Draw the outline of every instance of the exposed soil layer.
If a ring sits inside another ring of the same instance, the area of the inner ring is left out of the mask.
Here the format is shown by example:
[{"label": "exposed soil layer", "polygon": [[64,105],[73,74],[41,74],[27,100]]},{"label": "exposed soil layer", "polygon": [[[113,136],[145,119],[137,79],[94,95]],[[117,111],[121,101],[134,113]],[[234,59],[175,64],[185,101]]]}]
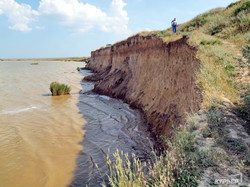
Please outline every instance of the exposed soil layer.
[{"label": "exposed soil layer", "polygon": [[125,40],[115,44],[110,47],[103,48],[92,52],[90,63],[86,66],[96,73],[85,78],[85,80],[96,81],[96,83],[93,91],[97,93],[102,94],[121,99],[133,106],[142,110],[145,114],[147,122],[150,124],[150,130],[159,142],[161,142],[161,135],[169,136],[172,127],[181,123],[185,113],[195,112],[199,110],[202,102],[202,98],[201,91],[196,83],[196,72],[199,71],[200,63],[196,56],[197,49],[188,43],[188,38],[184,37],[173,42],[167,43],[163,42],[158,36],[142,36],[136,35]]}]

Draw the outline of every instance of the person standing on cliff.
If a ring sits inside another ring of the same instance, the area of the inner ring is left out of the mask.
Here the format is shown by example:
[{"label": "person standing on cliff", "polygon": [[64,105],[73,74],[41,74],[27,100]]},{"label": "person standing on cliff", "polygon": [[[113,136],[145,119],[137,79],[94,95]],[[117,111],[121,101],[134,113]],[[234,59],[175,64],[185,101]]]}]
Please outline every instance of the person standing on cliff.
[{"label": "person standing on cliff", "polygon": [[176,33],[177,31],[177,21],[175,17],[171,22],[172,30],[173,33]]}]

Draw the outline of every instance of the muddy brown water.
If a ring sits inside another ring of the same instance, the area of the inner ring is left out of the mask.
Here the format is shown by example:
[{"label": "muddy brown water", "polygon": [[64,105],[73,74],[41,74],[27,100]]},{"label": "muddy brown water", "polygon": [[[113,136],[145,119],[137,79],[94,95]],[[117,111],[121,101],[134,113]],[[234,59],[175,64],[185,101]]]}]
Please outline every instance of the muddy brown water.
[{"label": "muddy brown water", "polygon": [[[118,149],[130,153],[135,153],[137,157],[146,160],[150,159],[151,149],[153,146],[152,140],[144,124],[145,123],[141,114],[138,110],[131,109],[128,105],[119,100],[114,99],[104,96],[94,94],[89,91],[93,88],[93,83],[85,82],[81,81],[83,77],[91,73],[82,69],[80,74],[75,68],[82,67],[84,63],[72,62],[38,62],[38,65],[31,65],[32,62],[18,62],[0,62],[0,86],[1,90],[0,95],[1,100],[0,105],[0,186],[9,187],[58,187],[69,186],[73,187],[78,186],[98,186],[104,179],[108,170],[105,160],[107,155],[111,155]],[[68,96],[51,97],[49,91],[49,84],[53,81],[57,81],[65,83],[71,86],[72,90],[72,94]]]}]

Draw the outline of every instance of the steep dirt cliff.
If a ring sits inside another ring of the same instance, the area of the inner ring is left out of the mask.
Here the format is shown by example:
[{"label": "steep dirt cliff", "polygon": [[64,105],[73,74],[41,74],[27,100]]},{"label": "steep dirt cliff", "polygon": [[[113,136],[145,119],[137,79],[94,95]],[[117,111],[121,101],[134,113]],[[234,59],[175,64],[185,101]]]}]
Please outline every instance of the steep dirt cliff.
[{"label": "steep dirt cliff", "polygon": [[202,101],[201,92],[196,83],[196,73],[199,69],[200,63],[196,56],[197,49],[189,45],[186,37],[180,39],[173,42],[167,43],[163,42],[158,36],[143,36],[137,35],[108,47],[91,52],[91,60],[87,67],[97,73],[86,78],[86,80],[97,81],[95,85],[94,92],[122,99],[134,107],[139,108],[143,111],[149,124],[149,128],[159,142],[161,135],[169,136],[172,126],[180,124],[185,112],[194,112],[199,110]]}]

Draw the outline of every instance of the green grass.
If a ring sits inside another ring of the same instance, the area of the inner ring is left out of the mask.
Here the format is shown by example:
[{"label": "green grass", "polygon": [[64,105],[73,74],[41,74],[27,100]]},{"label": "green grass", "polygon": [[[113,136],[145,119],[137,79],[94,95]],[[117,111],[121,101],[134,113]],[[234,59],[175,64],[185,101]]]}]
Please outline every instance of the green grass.
[{"label": "green grass", "polygon": [[[111,158],[107,158],[110,171],[108,178],[109,182],[110,187],[172,187],[197,186],[200,178],[205,168],[206,168],[212,164],[205,152],[200,151],[196,146],[196,139],[187,129],[183,128],[178,128],[173,132],[173,136],[170,138],[164,138],[167,146],[167,150],[163,152],[160,156],[156,156],[156,160],[153,164],[143,164],[132,155],[132,159],[128,159],[128,155],[118,151],[114,155],[115,161],[111,162]],[[142,168],[146,168],[144,167],[148,167],[149,172],[146,173],[142,172]]]},{"label": "green grass", "polygon": [[238,106],[238,114],[248,122],[245,126],[245,128],[250,135],[250,85],[248,85],[248,87],[245,92],[244,94],[243,92],[243,102],[242,104]]},{"label": "green grass", "polygon": [[232,7],[240,3],[240,1],[236,1],[238,2],[234,2],[228,5],[227,8],[227,9]]},{"label": "green grass", "polygon": [[247,2],[242,3],[239,7],[234,10],[234,16],[236,16],[240,14],[238,13],[244,12],[245,13],[249,13],[250,11],[250,1],[245,1]]},{"label": "green grass", "polygon": [[247,46],[243,46],[242,49],[243,57],[245,57],[246,58],[248,63],[250,63],[250,45],[245,45]]},{"label": "green grass", "polygon": [[223,43],[219,40],[217,39],[214,39],[210,40],[201,40],[200,44],[203,45],[220,45]]},{"label": "green grass", "polygon": [[91,61],[88,59],[84,59],[83,62],[85,62],[87,64]]},{"label": "green grass", "polygon": [[52,96],[62,95],[66,95],[70,94],[71,89],[68,85],[59,83],[55,81],[50,84],[50,89]]},{"label": "green grass", "polygon": [[40,63],[31,63],[31,65],[38,65]]},{"label": "green grass", "polygon": [[214,100],[218,100],[222,101],[226,98],[234,102],[238,102],[239,98],[237,94],[237,90],[235,88],[235,84],[234,80],[236,75],[235,65],[235,61],[236,55],[233,48],[224,43],[219,39],[200,32],[199,31],[195,31],[189,34],[190,40],[193,45],[197,46],[198,50],[197,56],[201,62],[201,66],[200,71],[197,72],[197,83],[203,91],[204,100],[203,104],[208,107],[214,104]]},{"label": "green grass", "polygon": [[219,106],[213,106],[209,109],[208,113],[208,117],[207,121],[208,125],[204,130],[203,128],[202,134],[204,138],[211,138],[216,144],[217,145],[213,147],[218,147],[223,148],[223,149],[228,156],[223,154],[223,155],[219,160],[215,161],[218,155],[214,153],[216,152],[211,152],[211,154],[209,154],[209,158],[219,165],[224,163],[227,162],[227,167],[230,166],[236,167],[248,172],[250,171],[250,162],[249,158],[250,154],[249,149],[244,142],[240,139],[234,138],[230,136],[230,132],[227,127],[227,123],[230,119],[225,116],[222,111],[224,109],[217,107]]},{"label": "green grass", "polygon": [[[140,187],[144,186],[145,182],[145,178],[144,174],[142,170],[143,166],[141,162],[136,158],[134,154],[130,155],[129,154],[122,151],[117,150],[112,156],[115,159],[112,162],[110,157],[107,157],[107,163],[109,167],[109,173],[108,177],[109,185],[113,187]],[[102,184],[103,187],[107,186],[106,184]]]},{"label": "green grass", "polygon": [[203,26],[205,26],[203,25],[207,22],[207,18],[209,14],[208,13],[205,13],[201,14],[197,16],[189,22],[188,22],[183,25],[182,26],[181,31],[184,32],[188,32],[198,29]]},{"label": "green grass", "polygon": [[196,141],[195,137],[190,132],[185,129],[180,128],[180,129],[175,130],[173,135],[170,140],[169,138],[166,142],[168,148],[156,161],[153,167],[150,171],[149,177],[147,181],[148,186],[161,187],[170,187],[175,186],[173,187],[184,186],[197,186],[200,178],[205,168],[211,164],[205,153],[199,150],[196,145]]}]

